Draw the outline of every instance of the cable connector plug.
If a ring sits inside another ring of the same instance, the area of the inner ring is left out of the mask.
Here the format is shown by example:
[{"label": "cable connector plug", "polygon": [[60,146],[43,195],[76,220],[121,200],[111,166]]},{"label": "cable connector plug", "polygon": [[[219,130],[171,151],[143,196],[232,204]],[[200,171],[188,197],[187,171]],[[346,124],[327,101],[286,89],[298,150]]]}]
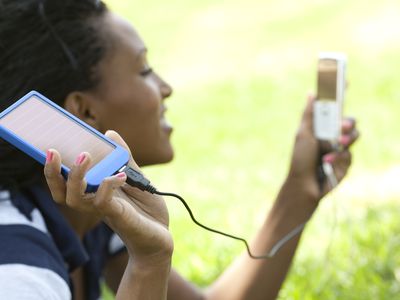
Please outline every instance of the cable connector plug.
[{"label": "cable connector plug", "polygon": [[153,194],[158,190],[153,186],[152,186],[150,182],[146,177],[145,179],[144,175],[132,168],[128,166],[127,166],[120,170],[120,171],[126,173],[127,177],[126,183],[133,187],[135,187],[143,191],[146,191]]}]

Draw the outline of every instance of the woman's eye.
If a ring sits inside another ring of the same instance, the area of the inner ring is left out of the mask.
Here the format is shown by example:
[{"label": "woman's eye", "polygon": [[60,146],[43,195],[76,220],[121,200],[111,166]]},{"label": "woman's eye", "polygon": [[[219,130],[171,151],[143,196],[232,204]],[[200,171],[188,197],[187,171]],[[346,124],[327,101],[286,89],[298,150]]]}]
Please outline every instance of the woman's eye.
[{"label": "woman's eye", "polygon": [[142,71],[140,73],[141,76],[146,76],[152,73],[153,71],[153,69],[151,68],[147,68]]}]

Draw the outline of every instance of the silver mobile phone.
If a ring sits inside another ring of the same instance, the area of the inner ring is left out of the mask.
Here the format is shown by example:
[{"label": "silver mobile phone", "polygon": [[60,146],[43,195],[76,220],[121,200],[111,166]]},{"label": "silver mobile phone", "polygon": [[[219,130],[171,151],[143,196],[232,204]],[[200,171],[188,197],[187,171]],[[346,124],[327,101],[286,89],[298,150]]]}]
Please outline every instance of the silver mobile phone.
[{"label": "silver mobile phone", "polygon": [[334,52],[325,52],[320,54],[318,62],[317,96],[317,98],[314,104],[314,133],[317,139],[329,142],[336,146],[341,133],[341,125],[343,105],[345,95],[346,83],[346,71],[347,59],[345,54]]}]

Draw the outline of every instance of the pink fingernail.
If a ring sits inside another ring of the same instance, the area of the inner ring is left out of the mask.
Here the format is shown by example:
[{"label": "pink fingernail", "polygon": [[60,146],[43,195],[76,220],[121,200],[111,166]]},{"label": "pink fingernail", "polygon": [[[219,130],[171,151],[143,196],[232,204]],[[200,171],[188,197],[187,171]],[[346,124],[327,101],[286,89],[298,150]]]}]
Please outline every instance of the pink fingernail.
[{"label": "pink fingernail", "polygon": [[353,126],[353,122],[347,119],[345,119],[344,121],[343,119],[342,125],[344,129],[349,129]]},{"label": "pink fingernail", "polygon": [[46,152],[46,163],[50,163],[53,159],[53,155],[54,155],[52,151],[48,150]]},{"label": "pink fingernail", "polygon": [[77,158],[75,164],[77,165],[81,165],[85,159],[86,157],[85,153],[81,153]]},{"label": "pink fingernail", "polygon": [[332,164],[334,162],[335,158],[335,154],[331,153],[332,154],[328,154],[323,157],[323,160],[324,162]]},{"label": "pink fingernail", "polygon": [[348,135],[344,135],[346,136],[341,136],[339,141],[340,143],[341,144],[345,146],[349,144],[351,139]]},{"label": "pink fingernail", "polygon": [[116,176],[120,178],[123,178],[127,175],[123,172],[119,173],[116,175]]}]

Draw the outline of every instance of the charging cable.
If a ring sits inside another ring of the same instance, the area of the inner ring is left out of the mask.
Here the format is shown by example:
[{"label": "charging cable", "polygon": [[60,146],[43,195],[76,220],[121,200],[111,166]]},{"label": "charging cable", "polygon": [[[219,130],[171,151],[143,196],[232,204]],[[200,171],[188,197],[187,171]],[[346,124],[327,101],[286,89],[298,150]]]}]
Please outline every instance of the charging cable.
[{"label": "charging cable", "polygon": [[[200,227],[208,231],[241,241],[244,243],[249,256],[254,259],[265,259],[274,257],[284,245],[303,230],[308,221],[305,222],[297,226],[277,242],[274,245],[268,253],[264,255],[254,255],[250,250],[248,242],[243,238],[217,230],[200,223],[195,217],[187,202],[179,195],[172,193],[158,191],[155,187],[151,185],[150,181],[144,177],[141,173],[128,166],[126,166],[119,171],[121,172],[125,172],[127,176],[126,183],[143,191],[163,196],[167,196],[176,198],[183,204],[190,216],[193,222]],[[328,166],[323,167],[324,172],[333,188],[338,184],[331,165],[327,163],[323,163]],[[336,182],[336,185],[331,184]]]},{"label": "charging cable", "polygon": [[323,162],[322,165],[323,170],[324,174],[328,180],[329,184],[331,189],[335,188],[338,184],[338,181],[334,173],[334,171],[331,163],[325,162]]}]

